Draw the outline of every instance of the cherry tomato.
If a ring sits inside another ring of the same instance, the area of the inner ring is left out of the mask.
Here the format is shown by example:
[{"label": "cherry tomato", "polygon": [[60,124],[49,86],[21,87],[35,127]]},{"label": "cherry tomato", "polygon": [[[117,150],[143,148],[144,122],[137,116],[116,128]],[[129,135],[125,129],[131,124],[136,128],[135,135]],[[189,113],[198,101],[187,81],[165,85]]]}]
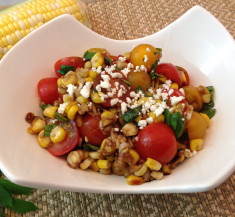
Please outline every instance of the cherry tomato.
[{"label": "cherry tomato", "polygon": [[196,87],[190,86],[184,86],[183,88],[185,92],[185,97],[188,103],[192,105],[193,105],[195,111],[200,111],[202,107],[203,104],[202,97],[199,91]]},{"label": "cherry tomato", "polygon": [[[174,97],[178,97],[183,96],[184,97],[183,93],[180,91],[176,89],[171,89],[169,90],[173,90],[173,92],[168,98],[168,103],[167,103],[169,107],[172,107],[173,106],[171,102],[171,97],[176,96]],[[187,110],[187,102],[185,98],[183,99],[178,103],[180,103],[184,104],[183,113]]]},{"label": "cherry tomato", "polygon": [[151,45],[147,44],[140,44],[133,49],[130,54],[130,59],[131,63],[135,66],[139,66],[143,65],[147,68],[148,72],[157,59],[160,59],[161,55],[161,51],[160,53],[156,48]]},{"label": "cherry tomato", "polygon": [[131,84],[131,89],[134,90],[135,90],[136,87],[140,86],[144,88],[146,91],[147,87],[151,84],[151,79],[148,73],[144,71],[134,72],[134,70],[131,70],[128,74],[128,80]]},{"label": "cherry tomato", "polygon": [[[124,82],[122,81],[125,80],[127,81],[127,79],[122,72],[118,71],[114,71],[114,73],[118,72],[118,73],[122,74],[122,78],[114,78],[110,76],[110,80],[109,82],[111,86],[110,89],[114,88],[116,89],[116,93],[111,97],[105,98],[105,102],[104,102],[101,104],[105,107],[114,107],[112,106],[111,105],[111,100],[115,98],[119,98],[122,102],[127,102],[126,98],[130,96],[130,91],[127,84]],[[93,84],[93,88],[95,88],[100,83],[101,79],[102,81],[101,74],[98,74]],[[120,85],[123,85],[127,91],[120,97],[118,97],[118,93],[120,89]],[[107,92],[107,90],[106,89],[102,89],[102,91],[105,95]],[[121,104],[119,101],[118,103],[113,106],[120,106]],[[119,86],[117,87],[115,86],[115,82],[118,82],[119,84]]]},{"label": "cherry tomato", "polygon": [[78,143],[79,137],[79,132],[76,124],[74,121],[70,120],[69,124],[61,124],[62,126],[66,131],[67,135],[65,139],[62,142],[58,143],[53,143],[53,145],[49,147],[48,146],[48,150],[52,155],[56,156],[60,156],[65,154],[69,152],[75,148]]},{"label": "cherry tomato", "polygon": [[178,70],[182,72],[183,73],[184,73],[186,81],[185,83],[183,80],[183,85],[185,86],[189,86],[190,82],[190,79],[188,73],[183,67],[177,66]]},{"label": "cherry tomato", "polygon": [[177,152],[177,143],[176,138],[173,131],[167,124],[163,123],[155,123],[148,125],[139,132],[138,136],[138,140],[135,144],[137,152],[141,155],[141,156],[145,161],[147,158],[151,158],[156,160],[163,164],[169,162],[173,159]]},{"label": "cherry tomato", "polygon": [[57,82],[57,78],[44,78],[39,81],[37,87],[38,93],[41,100],[42,101],[47,104],[51,104],[56,100],[57,100],[59,96],[58,91]]},{"label": "cherry tomato", "polygon": [[80,132],[81,135],[84,140],[86,136],[87,138],[89,143],[93,145],[100,146],[102,142],[108,135],[102,134],[104,133],[100,130],[99,125],[100,118],[101,117],[97,116],[86,115],[85,117],[84,115],[82,122],[82,126],[79,128]]},{"label": "cherry tomato", "polygon": [[59,70],[61,65],[65,65],[74,66],[74,71],[79,67],[84,67],[85,60],[84,62],[83,58],[79,57],[65,57],[57,61],[54,65],[54,69],[57,76],[60,77],[63,75],[59,73],[58,74],[58,70]]},{"label": "cherry tomato", "polygon": [[183,82],[182,76],[180,71],[177,68],[177,67],[170,63],[161,63],[160,65],[159,63],[156,69],[156,73],[160,75],[162,75],[168,79],[169,79],[173,82],[176,82],[179,86],[180,87],[182,86]]}]

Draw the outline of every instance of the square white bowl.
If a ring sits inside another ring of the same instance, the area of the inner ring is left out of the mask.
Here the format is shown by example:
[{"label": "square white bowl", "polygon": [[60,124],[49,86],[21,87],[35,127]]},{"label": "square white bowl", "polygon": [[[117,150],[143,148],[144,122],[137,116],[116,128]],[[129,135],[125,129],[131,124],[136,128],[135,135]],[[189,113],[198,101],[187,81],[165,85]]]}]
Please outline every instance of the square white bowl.
[{"label": "square white bowl", "polygon": [[[224,27],[209,13],[199,6],[195,6],[176,21],[164,29],[150,36],[134,40],[114,40],[101,36],[87,28],[69,15],[63,15],[54,19],[31,33],[14,46],[4,57],[0,63],[0,98],[1,102],[0,115],[0,168],[7,177],[12,181],[19,184],[37,188],[43,188],[84,192],[115,193],[166,193],[206,191],[217,186],[227,179],[235,170],[235,116],[233,110],[235,102],[232,98],[235,94],[235,44],[234,40]],[[55,61],[66,56],[81,56],[84,51],[92,47],[103,47],[107,49],[113,54],[120,54],[132,50],[133,46],[141,43],[148,43],[163,49],[163,57],[161,62],[168,62],[182,66],[188,70],[193,85],[213,85],[216,91],[215,102],[217,112],[212,121],[204,142],[204,149],[193,158],[187,160],[176,168],[170,176],[166,176],[160,181],[154,181],[138,186],[127,185],[125,178],[114,175],[105,176],[95,172],[69,168],[64,159],[54,157],[38,145],[36,137],[27,133],[28,124],[24,119],[26,113],[31,111],[37,114],[42,114],[38,104],[38,98],[36,88],[37,83],[41,78],[54,76],[53,67]]]}]

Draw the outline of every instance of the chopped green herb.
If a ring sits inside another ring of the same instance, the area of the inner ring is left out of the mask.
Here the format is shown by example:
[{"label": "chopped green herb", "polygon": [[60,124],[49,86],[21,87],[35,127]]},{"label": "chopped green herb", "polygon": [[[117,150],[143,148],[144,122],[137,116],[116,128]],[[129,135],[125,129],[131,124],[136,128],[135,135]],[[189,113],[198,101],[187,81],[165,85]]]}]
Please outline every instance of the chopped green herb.
[{"label": "chopped green herb", "polygon": [[105,64],[109,66],[112,64],[112,59],[107,57],[104,57]]},{"label": "chopped green herb", "polygon": [[66,123],[68,122],[68,119],[65,117],[64,117],[57,112],[55,112],[54,117],[60,121]]},{"label": "chopped green herb", "polygon": [[151,97],[151,95],[148,95],[142,86],[137,86],[135,89],[135,93],[138,93],[140,90],[144,95],[146,97]]},{"label": "chopped green herb", "polygon": [[97,146],[92,145],[89,143],[85,143],[83,144],[84,150],[89,151],[95,151],[99,150],[99,147]]},{"label": "chopped green herb", "polygon": [[135,108],[130,110],[121,116],[121,117],[125,123],[128,123],[134,120],[138,117],[140,112],[141,112],[142,106],[139,106]]},{"label": "chopped green herb", "polygon": [[40,107],[42,110],[46,110],[44,109],[51,106],[50,104],[41,104]]},{"label": "chopped green herb", "polygon": [[151,72],[155,72],[158,64],[159,60],[157,59],[154,64],[153,64],[151,68]]},{"label": "chopped green herb", "polygon": [[162,50],[161,48],[160,48],[155,48],[159,51],[153,53],[156,55],[158,54],[163,51]]},{"label": "chopped green herb", "polygon": [[131,83],[128,81],[124,79],[121,79],[123,82],[129,86],[131,86]]},{"label": "chopped green herb", "polygon": [[164,122],[168,125],[170,126],[170,121],[171,123],[170,117],[171,119],[171,114],[168,109],[165,109],[164,114],[163,112],[164,116]]},{"label": "chopped green herb", "polygon": [[117,67],[114,68],[116,69],[114,70],[121,71],[121,69]]},{"label": "chopped green herb", "polygon": [[214,108],[212,108],[207,110],[201,111],[201,112],[207,115],[210,119],[213,118],[216,113],[216,109]]},{"label": "chopped green herb", "polygon": [[86,51],[83,56],[83,59],[84,57],[85,61],[88,61],[92,59],[92,57],[97,53],[95,52],[90,52]]},{"label": "chopped green herb", "polygon": [[57,72],[62,75],[64,76],[65,75],[70,71],[74,71],[74,66],[66,65],[61,65],[59,70]]},{"label": "chopped green herb", "polygon": [[155,72],[152,72],[150,75],[151,80],[154,80],[156,78],[162,78],[162,76],[161,76]]},{"label": "chopped green herb", "polygon": [[201,112],[207,114],[207,115],[210,119],[215,115],[216,111],[216,109],[214,107],[214,93],[215,91],[213,86],[208,86],[207,89],[209,90],[210,94],[210,102],[208,103],[204,103],[202,108]]},{"label": "chopped green herb", "polygon": [[44,136],[45,136],[49,137],[52,130],[57,126],[59,125],[46,125],[44,128]]}]

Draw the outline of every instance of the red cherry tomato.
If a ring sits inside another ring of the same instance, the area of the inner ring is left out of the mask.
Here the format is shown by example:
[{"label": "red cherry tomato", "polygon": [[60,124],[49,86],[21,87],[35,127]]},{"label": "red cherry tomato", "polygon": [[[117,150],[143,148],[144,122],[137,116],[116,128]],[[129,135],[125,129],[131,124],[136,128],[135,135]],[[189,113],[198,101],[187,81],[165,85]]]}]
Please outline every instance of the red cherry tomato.
[{"label": "red cherry tomato", "polygon": [[74,121],[70,120],[69,124],[61,124],[64,129],[66,130],[67,136],[62,142],[58,143],[53,143],[53,145],[49,147],[48,146],[48,150],[52,155],[56,156],[60,156],[66,154],[75,148],[78,143],[79,139],[79,132],[76,124]]},{"label": "red cherry tomato", "polygon": [[[130,91],[128,85],[122,81],[124,80],[128,81],[128,80],[124,75],[122,72],[118,71],[114,71],[114,73],[117,72],[123,75],[122,79],[120,78],[112,78],[110,75],[110,80],[109,82],[111,86],[111,90],[112,88],[116,88],[116,93],[111,97],[105,98],[105,102],[101,104],[105,107],[108,107],[121,106],[121,103],[119,102],[113,106],[111,106],[111,100],[115,98],[119,98],[122,102],[127,102],[126,98],[129,97],[130,97]],[[98,74],[94,82],[93,87],[94,89],[99,83],[100,85],[101,78],[101,74]],[[121,97],[118,97],[118,93],[120,89],[120,85],[123,85],[125,87],[126,91]],[[107,92],[107,90],[106,89],[102,89],[102,93],[103,91],[105,95]],[[117,87],[115,86],[115,82],[118,82],[119,84],[119,86]]]},{"label": "red cherry tomato", "polygon": [[[168,101],[167,105],[170,107],[172,107],[171,101],[171,97],[176,96],[174,97],[178,97],[182,96],[185,97],[182,92],[176,89],[169,89],[174,91],[173,92],[169,97],[168,95]],[[187,102],[185,98],[181,100],[180,103],[184,104],[184,108],[183,111],[184,113],[187,109]]]},{"label": "red cherry tomato", "polygon": [[141,155],[144,160],[148,159],[146,158],[151,158],[156,160],[163,164],[169,162],[173,159],[177,152],[177,143],[176,138],[173,131],[167,124],[163,123],[155,123],[148,125],[139,132],[138,136],[138,140],[135,144],[137,152]]},{"label": "red cherry tomato", "polygon": [[87,138],[89,143],[93,145],[100,146],[102,142],[108,135],[102,134],[104,133],[100,130],[99,125],[100,118],[99,116],[95,116],[88,115],[84,116],[82,121],[82,125],[79,129],[82,138],[85,139],[86,136]]},{"label": "red cherry tomato", "polygon": [[84,67],[85,61],[84,62],[83,58],[79,57],[65,57],[57,61],[54,65],[54,69],[57,76],[60,77],[63,75],[59,73],[58,74],[58,70],[59,70],[61,65],[65,65],[74,66],[74,71],[79,67]]},{"label": "red cherry tomato", "polygon": [[57,78],[44,78],[39,81],[37,87],[38,93],[41,100],[42,101],[47,104],[51,104],[56,100],[57,100],[59,96],[58,91],[57,82]]},{"label": "red cherry tomato", "polygon": [[190,79],[188,73],[183,67],[177,66],[178,70],[183,72],[185,76],[186,80],[186,83],[183,84],[183,86],[189,86],[190,82]]},{"label": "red cherry tomato", "polygon": [[174,82],[176,82],[179,86],[180,87],[181,87],[183,83],[182,76],[180,72],[177,68],[177,67],[170,63],[162,63],[158,65],[156,69],[156,73],[160,75],[162,75],[168,79],[169,79]]}]

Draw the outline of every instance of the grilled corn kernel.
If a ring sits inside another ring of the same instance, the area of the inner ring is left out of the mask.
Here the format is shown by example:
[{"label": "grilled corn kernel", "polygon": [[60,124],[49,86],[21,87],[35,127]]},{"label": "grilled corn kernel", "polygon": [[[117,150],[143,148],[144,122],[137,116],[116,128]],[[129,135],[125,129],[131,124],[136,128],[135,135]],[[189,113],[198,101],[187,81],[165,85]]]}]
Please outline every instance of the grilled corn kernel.
[{"label": "grilled corn kernel", "polygon": [[81,115],[77,115],[76,118],[76,120],[75,120],[78,127],[81,127],[82,125],[82,116]]},{"label": "grilled corn kernel", "polygon": [[111,169],[110,168],[106,169],[100,168],[99,171],[99,173],[106,175],[112,174],[111,173]]},{"label": "grilled corn kernel", "polygon": [[211,97],[210,93],[205,93],[207,94],[202,94],[202,99],[203,103],[209,103],[211,99]]},{"label": "grilled corn kernel", "polygon": [[133,159],[132,161],[132,165],[136,163],[139,159],[139,155],[135,150],[131,149],[130,148],[129,152]]},{"label": "grilled corn kernel", "polygon": [[115,115],[113,112],[108,111],[104,111],[101,115],[101,119],[103,127],[105,127],[113,124],[116,123],[117,119],[116,113]]},{"label": "grilled corn kernel", "polygon": [[61,79],[60,77],[57,81],[57,84],[58,88],[62,88],[62,86],[63,88]]},{"label": "grilled corn kernel", "polygon": [[208,114],[203,113],[199,113],[202,115],[206,122],[207,128],[210,126],[210,120],[208,116],[206,115]]},{"label": "grilled corn kernel", "polygon": [[148,117],[152,117],[153,121],[153,123],[156,123],[157,121],[156,114],[155,113],[151,111],[151,113],[150,111]]},{"label": "grilled corn kernel", "polygon": [[162,170],[164,174],[168,175],[171,174],[170,164],[163,164],[162,166]]},{"label": "grilled corn kernel", "polygon": [[104,159],[104,156],[98,152],[89,152],[89,156],[93,159],[98,159],[96,160],[102,159],[100,160]]},{"label": "grilled corn kernel", "polygon": [[75,105],[71,106],[71,107],[68,112],[67,115],[67,117],[71,120],[73,120],[74,119],[76,114],[79,109],[78,105]]},{"label": "grilled corn kernel", "polygon": [[94,80],[97,76],[97,72],[96,72],[92,70],[90,71],[89,72],[89,77],[90,77]]},{"label": "grilled corn kernel", "polygon": [[129,59],[130,57],[130,52],[126,52],[122,55],[125,57],[127,58],[125,59]]},{"label": "grilled corn kernel", "polygon": [[109,169],[111,166],[111,162],[108,160],[103,160],[99,159],[97,162],[97,166],[101,169]]},{"label": "grilled corn kernel", "polygon": [[146,166],[152,170],[157,170],[157,171],[161,169],[162,166],[161,163],[160,163],[157,161],[151,158],[147,158],[146,163],[145,161]]},{"label": "grilled corn kernel", "polygon": [[97,166],[97,162],[95,161],[93,161],[90,166],[91,170],[96,171],[94,172],[98,172],[99,171],[99,167]]},{"label": "grilled corn kernel", "polygon": [[90,167],[92,163],[94,160],[90,158],[85,159],[80,165],[80,167],[82,170],[86,170],[89,166]]},{"label": "grilled corn kernel", "polygon": [[162,100],[158,99],[157,101],[156,99],[156,103],[162,103]]},{"label": "grilled corn kernel", "polygon": [[126,136],[133,136],[137,135],[139,131],[138,128],[134,123],[131,122],[126,124],[122,127],[122,133]]},{"label": "grilled corn kernel", "polygon": [[144,163],[142,166],[138,171],[134,172],[134,175],[139,176],[145,175],[144,174],[148,169],[148,168]]},{"label": "grilled corn kernel", "polygon": [[156,117],[156,122],[164,122],[164,115],[162,114]]},{"label": "grilled corn kernel", "polygon": [[85,77],[85,82],[93,82],[93,78],[89,77],[87,77],[86,79]]},{"label": "grilled corn kernel", "polygon": [[114,161],[115,159],[114,155],[109,155],[111,156],[106,156],[106,159],[110,161]]},{"label": "grilled corn kernel", "polygon": [[101,53],[100,52],[96,52],[96,54],[92,57],[91,61],[92,67],[98,68],[98,67],[103,65],[104,63],[104,59]]},{"label": "grilled corn kernel", "polygon": [[154,179],[158,180],[161,180],[162,179],[164,175],[163,172],[153,171],[152,173],[151,171],[151,175]]},{"label": "grilled corn kernel", "polygon": [[60,126],[57,126],[53,129],[52,130],[50,134],[50,138],[53,143],[57,143],[61,142],[65,139],[66,135],[66,131]]},{"label": "grilled corn kernel", "polygon": [[78,167],[83,160],[87,158],[88,158],[88,152],[83,150],[75,150],[77,151],[72,151],[68,154],[67,159],[68,165],[73,168],[78,168]]},{"label": "grilled corn kernel", "polygon": [[69,84],[71,84],[76,85],[77,83],[77,79],[78,81],[76,74],[76,72],[70,71],[66,74],[66,75],[60,78],[61,80],[60,79],[62,87],[66,88]]},{"label": "grilled corn kernel", "polygon": [[79,96],[78,96],[76,100],[78,101],[78,103],[82,104],[88,101],[88,98],[86,98],[81,95]]},{"label": "grilled corn kernel", "polygon": [[127,180],[127,184],[132,185],[139,185],[143,183],[144,181],[142,177],[140,177],[133,175],[129,175],[131,176],[128,176],[126,180]]},{"label": "grilled corn kernel", "polygon": [[202,150],[203,146],[203,139],[194,139],[190,141],[190,148],[191,152],[195,151],[199,151]]},{"label": "grilled corn kernel", "polygon": [[127,63],[125,61],[123,62],[119,60],[117,62],[117,66],[119,69],[123,69],[123,68],[127,67]]},{"label": "grilled corn kernel", "polygon": [[91,62],[89,61],[87,61],[84,65],[85,70],[86,69],[90,69],[92,66]]},{"label": "grilled corn kernel", "polygon": [[179,89],[179,85],[176,83],[172,83],[170,87],[170,88],[175,89]]},{"label": "grilled corn kernel", "polygon": [[43,130],[46,124],[45,121],[40,118],[36,118],[32,121],[31,125],[31,129],[33,132],[34,133],[38,133]]},{"label": "grilled corn kernel", "polygon": [[144,97],[142,98],[141,98],[137,101],[138,105],[144,104],[144,103],[149,101],[149,98],[148,97]]},{"label": "grilled corn kernel", "polygon": [[103,102],[99,93],[95,92],[91,93],[91,100],[95,103],[102,103]]},{"label": "grilled corn kernel", "polygon": [[51,145],[51,141],[49,137],[44,136],[44,130],[42,130],[38,135],[38,141],[41,147],[46,148],[50,146]]},{"label": "grilled corn kernel", "polygon": [[64,94],[63,97],[63,101],[64,103],[71,102],[74,98],[75,97],[68,95],[70,94]]},{"label": "grilled corn kernel", "polygon": [[43,115],[52,119],[54,119],[54,115],[58,108],[57,106],[48,106],[50,107],[46,107],[43,112]]}]

